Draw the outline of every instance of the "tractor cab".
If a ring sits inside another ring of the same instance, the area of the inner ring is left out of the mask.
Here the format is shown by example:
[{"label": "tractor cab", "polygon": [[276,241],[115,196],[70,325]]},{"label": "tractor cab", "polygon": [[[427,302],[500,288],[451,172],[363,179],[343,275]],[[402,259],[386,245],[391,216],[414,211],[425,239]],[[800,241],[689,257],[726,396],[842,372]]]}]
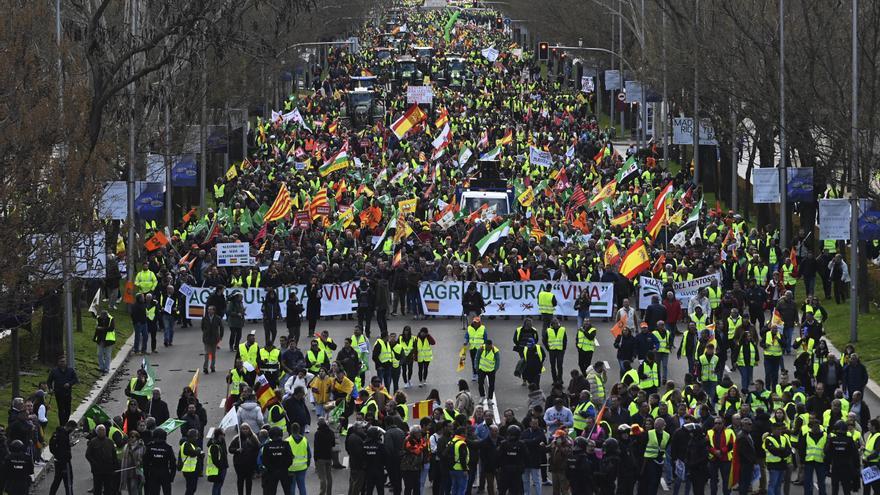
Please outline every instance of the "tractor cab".
[{"label": "tractor cab", "polygon": [[400,56],[395,61],[395,78],[397,83],[402,85],[404,82],[417,83],[422,80],[423,74],[421,70],[419,70],[417,60],[411,56]]},{"label": "tractor cab", "polygon": [[451,54],[446,57],[443,72],[443,78],[448,86],[459,87],[463,85],[467,82],[467,68],[466,59],[458,55]]},{"label": "tractor cab", "polygon": [[378,84],[378,76],[361,76],[359,77],[351,77],[351,89],[360,89],[373,90]]},{"label": "tractor cab", "polygon": [[346,127],[359,129],[370,126],[381,120],[384,116],[385,110],[384,104],[379,100],[378,95],[375,91],[363,87],[359,87],[346,92],[344,100],[342,104],[341,111],[342,116],[341,123]]}]

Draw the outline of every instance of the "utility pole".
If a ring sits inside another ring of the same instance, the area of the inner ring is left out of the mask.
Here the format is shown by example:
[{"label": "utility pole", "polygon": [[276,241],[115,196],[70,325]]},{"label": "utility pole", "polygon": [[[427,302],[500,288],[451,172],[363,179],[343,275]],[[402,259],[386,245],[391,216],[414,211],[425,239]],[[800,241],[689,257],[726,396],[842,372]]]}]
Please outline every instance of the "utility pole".
[{"label": "utility pole", "polygon": [[779,70],[779,86],[780,126],[779,130],[780,142],[780,160],[779,164],[780,172],[780,215],[779,219],[780,223],[780,247],[783,248],[787,246],[788,239],[787,216],[787,155],[785,113],[785,47],[784,43],[785,39],[784,30],[784,0],[779,0],[779,47],[780,51]]},{"label": "utility pole", "polygon": [[852,54],[851,69],[852,73],[851,102],[852,106],[851,113],[851,156],[850,163],[851,199],[850,254],[850,341],[854,343],[858,341],[858,297],[857,282],[859,278],[859,270],[858,245],[859,241],[858,222],[859,211],[858,170],[859,135],[858,130],[858,84],[859,80],[858,53],[858,0],[852,0]]},{"label": "utility pole", "polygon": [[[127,279],[133,283],[136,271],[136,256],[137,252],[135,231],[136,225],[135,202],[135,172],[136,140],[136,96],[137,84],[133,80],[129,85],[129,106],[130,114],[128,176],[127,188],[128,196],[128,213],[127,218],[128,228],[126,257]],[[132,47],[138,31],[139,16],[139,8],[138,1],[131,1],[131,20],[130,33]],[[129,73],[132,77],[135,72],[135,63],[136,57],[132,57],[129,63]]]},{"label": "utility pole", "polygon": [[[172,168],[171,145],[170,105],[170,89],[165,97],[164,120],[164,129],[165,137],[164,141],[165,169],[165,203],[166,223],[169,235],[172,233],[174,227],[173,220],[173,213]],[[168,76],[170,81],[170,69]],[[168,86],[173,87],[170,83]]]},{"label": "utility pole", "polygon": [[667,87],[667,64],[666,41],[666,27],[667,17],[665,7],[662,11],[662,29],[661,33],[662,39],[662,90],[661,117],[663,141],[664,146],[663,157],[664,168],[668,168],[669,139],[668,118]]},{"label": "utility pole", "polygon": [[699,149],[699,130],[700,126],[699,115],[699,21],[699,0],[695,0],[694,17],[694,26],[695,40],[693,53],[694,55],[694,86],[693,109],[693,124],[692,128],[693,146],[693,154],[694,170],[693,181],[695,185],[699,183],[700,170]]},{"label": "utility pole", "polygon": [[[201,122],[200,129],[200,153],[201,155],[199,177],[200,175],[200,208],[206,208],[207,183],[206,179],[207,169],[207,47],[203,45],[203,55],[201,71],[201,103],[200,118]],[[203,34],[203,44],[205,39]]]},{"label": "utility pole", "polygon": [[[645,48],[647,44],[646,33],[645,0],[641,0],[641,35],[642,41],[641,45],[642,59],[642,75],[640,79],[641,93],[640,107],[641,113],[641,126],[642,146],[647,147],[647,115],[646,86],[645,81],[647,78],[645,72],[647,62],[647,58],[645,52]],[[656,133],[656,125],[655,127],[655,135]]]},{"label": "utility pole", "polygon": [[[609,107],[609,117],[610,127],[613,128],[615,127],[615,95],[613,89],[608,88],[610,96],[609,98],[610,102]],[[614,50],[615,24],[612,19],[611,26],[611,47],[610,51],[612,54],[610,68],[611,72],[614,70],[614,66],[615,58],[613,54]],[[607,76],[606,79],[607,82]]]},{"label": "utility pole", "polygon": [[[69,366],[75,369],[75,354],[73,332],[73,319],[72,274],[73,267],[72,250],[69,227],[65,218],[61,233],[60,244],[62,251],[63,301],[64,311],[64,323],[66,346],[66,357]],[[56,0],[56,39],[58,51],[57,64],[59,110],[60,122],[64,122],[64,87],[62,47],[61,0]],[[67,143],[65,138],[60,155],[62,169],[66,169]],[[19,357],[15,356],[16,364]]]},{"label": "utility pole", "polygon": [[[622,16],[618,14],[618,37],[619,41],[618,48],[619,46],[618,52],[622,57],[623,53],[623,31]],[[626,105],[624,104],[621,109],[620,117],[622,132],[625,132],[626,128],[626,122],[625,115]],[[620,79],[621,86],[625,88],[625,70],[622,63],[620,65],[620,70],[621,74]],[[622,0],[618,0],[618,12],[622,12]]]}]

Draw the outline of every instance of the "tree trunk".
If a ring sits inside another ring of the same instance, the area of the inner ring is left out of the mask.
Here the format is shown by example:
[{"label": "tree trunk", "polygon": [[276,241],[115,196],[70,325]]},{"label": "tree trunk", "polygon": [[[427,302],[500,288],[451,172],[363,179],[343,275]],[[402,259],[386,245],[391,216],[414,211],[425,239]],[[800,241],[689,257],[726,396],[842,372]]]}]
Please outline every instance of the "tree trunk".
[{"label": "tree trunk", "polygon": [[11,367],[12,375],[12,397],[21,397],[20,388],[20,360],[19,337],[19,328],[16,326],[11,329],[11,359],[12,363]]},{"label": "tree trunk", "polygon": [[54,364],[63,353],[64,332],[63,315],[63,297],[62,292],[58,290],[47,296],[43,304],[43,310],[39,351],[39,358],[42,363],[49,364]]}]

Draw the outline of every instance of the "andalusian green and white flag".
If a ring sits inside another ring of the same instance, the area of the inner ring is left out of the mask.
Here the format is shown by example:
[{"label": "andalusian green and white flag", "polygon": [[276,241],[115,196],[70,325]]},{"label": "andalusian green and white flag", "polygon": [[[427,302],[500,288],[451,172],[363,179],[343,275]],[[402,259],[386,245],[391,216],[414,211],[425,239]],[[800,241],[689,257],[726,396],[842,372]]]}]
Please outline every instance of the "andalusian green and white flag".
[{"label": "andalusian green and white flag", "polygon": [[488,233],[488,234],[476,243],[476,247],[477,247],[482,257],[491,245],[499,240],[508,236],[510,228],[510,220],[507,220],[497,228]]},{"label": "andalusian green and white flag", "polygon": [[497,146],[486,153],[480,156],[479,161],[493,161],[498,159],[500,155],[502,150],[502,146]]}]

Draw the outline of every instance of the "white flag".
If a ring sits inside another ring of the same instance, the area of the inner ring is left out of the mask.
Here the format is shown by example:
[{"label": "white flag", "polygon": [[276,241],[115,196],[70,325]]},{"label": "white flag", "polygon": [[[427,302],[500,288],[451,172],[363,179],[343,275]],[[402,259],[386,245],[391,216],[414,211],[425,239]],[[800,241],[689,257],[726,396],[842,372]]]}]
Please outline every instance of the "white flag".
[{"label": "white flag", "polygon": [[239,423],[236,407],[232,407],[226,414],[220,422],[219,427],[223,430],[234,427],[238,427]]},{"label": "white flag", "polygon": [[701,239],[701,235],[699,226],[697,225],[695,229],[694,233],[690,239],[690,243],[693,245],[697,245],[697,241]]},{"label": "white flag", "polygon": [[675,234],[669,242],[670,244],[681,247],[684,247],[687,241],[685,235],[686,231],[680,231]]},{"label": "white flag", "polygon": [[99,307],[101,299],[101,289],[99,288],[96,293],[91,303],[89,308],[89,312],[93,314],[96,318],[99,312]]}]

